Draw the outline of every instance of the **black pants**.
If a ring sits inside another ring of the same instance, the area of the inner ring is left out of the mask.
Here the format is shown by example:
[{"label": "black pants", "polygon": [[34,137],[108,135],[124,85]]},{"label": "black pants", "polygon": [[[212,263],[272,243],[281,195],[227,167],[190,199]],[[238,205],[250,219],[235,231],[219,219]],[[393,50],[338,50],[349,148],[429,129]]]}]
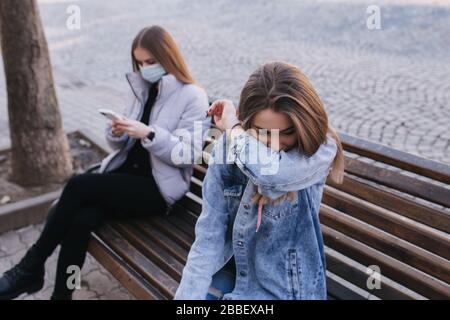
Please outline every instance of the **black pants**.
[{"label": "black pants", "polygon": [[166,211],[166,204],[160,193],[152,176],[142,176],[120,173],[90,173],[76,176],[70,179],[64,189],[54,212],[49,216],[42,233],[35,244],[36,251],[44,262],[52,254],[58,244],[62,244],[58,260],[54,293],[59,295],[70,294],[72,290],[67,288],[66,281],[71,274],[67,274],[67,268],[72,265],[79,266],[80,270],[84,263],[91,232],[105,219],[110,217],[121,218],[127,218],[155,214]]}]

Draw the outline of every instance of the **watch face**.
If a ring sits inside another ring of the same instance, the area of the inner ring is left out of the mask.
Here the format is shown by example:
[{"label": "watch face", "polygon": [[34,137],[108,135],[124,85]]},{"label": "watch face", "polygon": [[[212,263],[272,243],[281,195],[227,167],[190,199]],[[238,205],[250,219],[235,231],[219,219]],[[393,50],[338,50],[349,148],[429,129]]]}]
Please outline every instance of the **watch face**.
[{"label": "watch face", "polygon": [[154,131],[150,131],[150,132],[147,136],[147,137],[149,140],[153,140],[154,136],[155,136],[155,132]]}]

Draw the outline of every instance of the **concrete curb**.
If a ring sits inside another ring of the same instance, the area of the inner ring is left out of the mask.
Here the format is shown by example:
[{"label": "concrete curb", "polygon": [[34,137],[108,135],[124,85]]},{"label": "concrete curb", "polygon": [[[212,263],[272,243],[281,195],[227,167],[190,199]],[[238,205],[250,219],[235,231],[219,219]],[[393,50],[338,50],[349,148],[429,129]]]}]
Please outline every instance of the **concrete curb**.
[{"label": "concrete curb", "polygon": [[22,228],[27,226],[41,223],[44,220],[51,205],[60,195],[62,190],[58,190],[49,193],[19,201],[14,203],[5,205],[0,208],[0,234],[8,231]]},{"label": "concrete curb", "polygon": [[[38,224],[44,221],[51,205],[54,201],[58,199],[63,189],[58,190],[22,200],[17,202],[0,206],[0,234],[13,230],[19,229],[31,225]],[[105,144],[99,141],[94,136],[83,130],[75,130],[79,133],[87,140],[106,153]]]}]

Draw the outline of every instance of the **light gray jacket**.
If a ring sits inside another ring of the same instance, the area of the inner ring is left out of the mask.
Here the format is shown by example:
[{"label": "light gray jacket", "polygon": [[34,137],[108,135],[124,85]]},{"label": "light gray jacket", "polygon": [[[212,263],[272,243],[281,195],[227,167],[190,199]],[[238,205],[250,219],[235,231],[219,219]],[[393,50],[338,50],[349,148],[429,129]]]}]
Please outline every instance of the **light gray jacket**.
[{"label": "light gray jacket", "polygon": [[[107,125],[105,133],[108,144],[114,150],[102,162],[100,172],[108,172],[117,168],[125,162],[128,153],[133,146],[135,142],[140,142],[149,153],[153,176],[161,193],[169,205],[183,197],[188,190],[193,169],[193,164],[201,160],[201,155],[204,139],[211,122],[205,117],[208,106],[208,98],[206,92],[195,84],[185,84],[179,81],[171,74],[166,74],[160,81],[158,95],[150,113],[149,124],[155,131],[154,140],[130,138],[126,133],[119,137],[112,136],[111,123]],[[128,118],[139,121],[142,116],[143,110],[148,97],[150,84],[142,78],[140,71],[126,74],[131,90],[126,107],[123,114]],[[180,162],[173,154],[174,150],[192,150],[188,155],[189,161]],[[196,140],[194,140],[194,125],[196,129]],[[185,137],[187,132],[191,137]]]}]

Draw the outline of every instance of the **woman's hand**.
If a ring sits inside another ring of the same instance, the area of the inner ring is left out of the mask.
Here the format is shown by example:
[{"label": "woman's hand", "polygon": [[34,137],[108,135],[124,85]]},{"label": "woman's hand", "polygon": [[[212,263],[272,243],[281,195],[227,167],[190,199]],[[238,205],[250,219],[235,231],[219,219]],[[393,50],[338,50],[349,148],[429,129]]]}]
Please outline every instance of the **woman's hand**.
[{"label": "woman's hand", "polygon": [[235,124],[240,122],[237,116],[237,111],[231,100],[220,99],[214,102],[208,110],[208,115],[214,117],[214,121],[216,125],[220,130],[224,131],[232,128]]},{"label": "woman's hand", "polygon": [[138,139],[146,137],[150,132],[151,131],[150,127],[139,121],[127,119],[123,119],[119,120],[113,121],[113,130],[115,130],[121,132],[126,132],[127,133],[129,137]]},{"label": "woman's hand", "polygon": [[117,126],[118,126],[118,123],[114,120],[112,120],[111,123],[111,131],[114,136],[119,137],[123,135],[124,133],[123,131],[119,130]]}]

